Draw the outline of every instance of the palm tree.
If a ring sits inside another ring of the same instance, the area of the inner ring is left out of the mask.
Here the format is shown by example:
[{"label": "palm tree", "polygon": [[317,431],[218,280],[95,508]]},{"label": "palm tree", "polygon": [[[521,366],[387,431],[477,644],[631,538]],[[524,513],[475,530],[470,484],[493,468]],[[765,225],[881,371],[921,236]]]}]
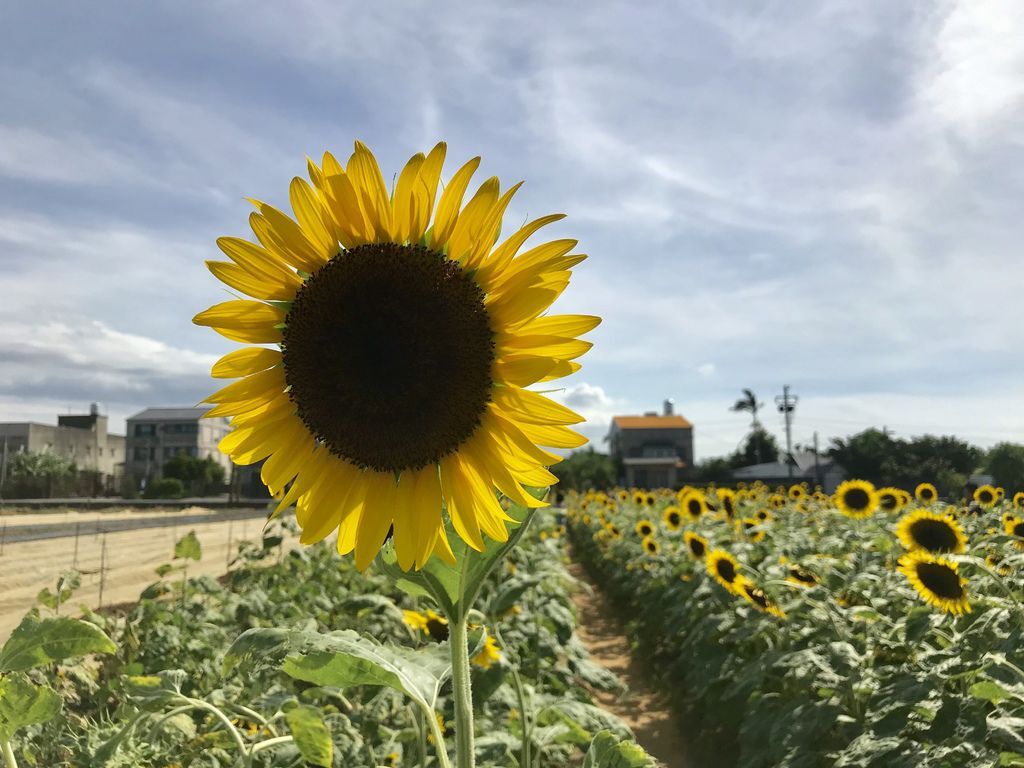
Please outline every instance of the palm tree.
[{"label": "palm tree", "polygon": [[752,417],[752,430],[760,426],[757,416],[758,411],[765,405],[758,401],[752,390],[748,389],[742,389],[743,397],[737,400],[730,410],[734,412],[750,412]]},{"label": "palm tree", "polygon": [[[761,427],[757,414],[764,404],[758,401],[754,392],[751,389],[743,388],[743,397],[737,400],[730,410],[734,412],[749,412],[752,418],[751,431],[752,438]],[[760,463],[761,461],[759,441],[755,445],[756,462]]]}]

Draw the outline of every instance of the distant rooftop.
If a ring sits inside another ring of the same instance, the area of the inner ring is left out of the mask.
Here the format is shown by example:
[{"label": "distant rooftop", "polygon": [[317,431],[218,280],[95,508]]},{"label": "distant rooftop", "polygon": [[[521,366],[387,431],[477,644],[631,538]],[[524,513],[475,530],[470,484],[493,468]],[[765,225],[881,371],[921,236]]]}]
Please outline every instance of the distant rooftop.
[{"label": "distant rooftop", "polygon": [[613,423],[621,429],[684,428],[692,428],[693,424],[679,415],[645,415],[643,416],[617,416],[613,417]]},{"label": "distant rooftop", "polygon": [[184,421],[202,418],[213,406],[200,406],[198,407],[152,407],[130,416],[128,420],[163,421]]}]

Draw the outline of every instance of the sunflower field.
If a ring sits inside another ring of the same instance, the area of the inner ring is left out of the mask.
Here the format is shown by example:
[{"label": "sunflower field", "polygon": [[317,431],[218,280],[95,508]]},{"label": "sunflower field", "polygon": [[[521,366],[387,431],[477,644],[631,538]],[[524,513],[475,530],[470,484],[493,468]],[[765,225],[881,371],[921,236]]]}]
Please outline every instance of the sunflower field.
[{"label": "sunflower field", "polygon": [[640,652],[654,660],[660,680],[681,714],[699,764],[735,765],[745,768],[1024,766],[1024,493],[1007,499],[999,489],[984,485],[960,505],[943,503],[928,483],[908,491],[847,480],[832,497],[798,484],[792,487],[696,488],[592,492],[567,498],[568,526],[575,553],[620,611]]},{"label": "sunflower field", "polygon": [[[1,651],[0,732],[17,746],[17,766],[140,768],[308,766],[359,768],[442,765],[438,742],[450,749],[454,718],[448,655],[448,622],[428,601],[397,589],[385,572],[361,573],[329,545],[282,550],[282,539],[295,531],[269,531],[260,544],[244,543],[225,578],[185,578],[186,563],[203,555],[193,534],[179,541],[174,559],[160,568],[136,605],[100,614],[84,609],[84,621],[67,617],[74,602],[74,576],[63,578],[55,593],[47,590]],[[590,661],[574,632],[576,619],[569,595],[575,584],[564,567],[558,526],[548,513],[484,582],[469,628],[474,705],[479,731],[475,756],[483,766],[519,766],[651,766],[621,721],[593,704],[591,691],[614,690],[620,683]]]}]

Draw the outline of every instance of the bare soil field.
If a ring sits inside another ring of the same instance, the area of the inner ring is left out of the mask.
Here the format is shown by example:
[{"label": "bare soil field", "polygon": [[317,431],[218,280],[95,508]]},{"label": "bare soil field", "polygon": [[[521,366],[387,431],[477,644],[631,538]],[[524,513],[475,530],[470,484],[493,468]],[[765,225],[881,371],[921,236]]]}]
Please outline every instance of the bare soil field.
[{"label": "bare soil field", "polygon": [[[74,569],[81,573],[82,586],[71,598],[68,612],[75,612],[81,603],[93,608],[134,601],[146,586],[156,580],[155,567],[172,560],[175,542],[191,530],[195,531],[202,547],[202,561],[188,563],[188,574],[217,576],[227,572],[229,556],[233,556],[240,540],[259,541],[262,535],[263,520],[258,517],[245,520],[219,521],[217,513],[194,507],[190,509],[161,513],[153,509],[83,512],[32,513],[2,518],[17,525],[66,523],[71,531],[78,525],[79,537],[72,536],[34,541],[5,543],[0,554],[0,641],[6,638],[33,604],[39,591],[46,586],[53,590],[60,575]],[[211,521],[184,525],[96,534],[97,522],[119,518],[165,514],[170,518],[197,515],[207,511]]]}]

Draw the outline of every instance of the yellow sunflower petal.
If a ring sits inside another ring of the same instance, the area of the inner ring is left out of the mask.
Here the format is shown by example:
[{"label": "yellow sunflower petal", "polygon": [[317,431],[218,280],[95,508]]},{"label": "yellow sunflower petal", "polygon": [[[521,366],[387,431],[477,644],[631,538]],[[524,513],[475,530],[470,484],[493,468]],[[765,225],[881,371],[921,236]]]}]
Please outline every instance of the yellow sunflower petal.
[{"label": "yellow sunflower petal", "polygon": [[456,224],[464,195],[470,180],[480,163],[480,157],[475,157],[469,161],[457,171],[444,189],[438,204],[431,236],[431,247],[440,250],[444,248]]},{"label": "yellow sunflower petal", "polygon": [[484,182],[460,213],[448,242],[447,257],[461,262],[465,268],[472,268],[468,261],[471,247],[481,233],[488,214],[497,201],[499,194],[499,180],[494,176]]},{"label": "yellow sunflower petal", "polygon": [[280,364],[282,358],[280,350],[261,347],[244,347],[226,354],[217,361],[212,368],[211,375],[215,378],[237,378],[262,371]]},{"label": "yellow sunflower petal", "polygon": [[347,174],[358,192],[361,205],[365,218],[378,240],[386,239],[390,233],[391,223],[391,207],[385,183],[379,167],[373,154],[362,142],[356,141],[354,151],[349,160],[346,170]]},{"label": "yellow sunflower petal", "polygon": [[259,301],[243,300],[234,300],[215,305],[195,316],[192,320],[194,324],[210,327],[229,339],[245,343],[278,343],[281,339],[281,329],[274,327],[284,322],[286,314],[283,310]]},{"label": "yellow sunflower petal", "polygon": [[568,338],[574,338],[582,335],[597,327],[602,322],[600,317],[585,315],[554,315],[537,318],[522,326],[517,330],[517,334],[532,336],[550,336]]},{"label": "yellow sunflower petal", "polygon": [[316,543],[322,540],[340,525],[342,521],[352,512],[355,506],[352,500],[360,480],[360,471],[344,460],[334,459],[327,471],[330,476],[317,492],[310,494],[308,516],[301,533],[300,542],[304,544]]},{"label": "yellow sunflower petal", "polygon": [[436,191],[439,183],[447,148],[445,142],[439,142],[426,157],[420,169],[415,188],[415,196],[417,203],[414,213],[413,225],[410,232],[410,241],[419,242],[427,229],[434,207],[436,196]]},{"label": "yellow sunflower petal", "polygon": [[476,278],[486,291],[491,291],[493,280],[502,273],[525,242],[542,227],[565,218],[565,214],[554,214],[539,218],[525,225],[511,235],[488,256],[478,271]]},{"label": "yellow sunflower petal", "polygon": [[269,400],[279,394],[285,387],[284,367],[275,367],[270,369],[253,374],[224,387],[206,398],[204,402],[216,403],[234,401]]},{"label": "yellow sunflower petal", "polygon": [[343,171],[324,176],[325,193],[328,200],[328,212],[335,221],[337,237],[346,248],[351,248],[368,242],[373,239],[373,233],[360,206],[358,193],[351,181]]},{"label": "yellow sunflower petal", "polygon": [[314,191],[306,181],[299,177],[294,177],[291,183],[289,193],[290,202],[296,218],[304,233],[315,245],[320,252],[329,253],[337,250],[337,242],[332,233],[333,226],[324,221],[328,217],[322,206],[318,197]]},{"label": "yellow sunflower petal", "polygon": [[538,445],[564,449],[573,449],[585,445],[589,439],[565,426],[542,425],[522,422],[515,424],[530,441]]},{"label": "yellow sunflower petal", "polygon": [[221,251],[236,264],[257,277],[263,277],[266,281],[297,289],[302,283],[297,274],[289,268],[285,262],[264,248],[241,238],[221,237],[216,242]]},{"label": "yellow sunflower petal", "polygon": [[507,413],[517,422],[556,425],[569,425],[583,422],[584,418],[570,409],[551,400],[538,393],[515,387],[502,387],[493,388],[493,401],[503,411]]},{"label": "yellow sunflower petal", "polygon": [[369,476],[363,481],[367,488],[356,540],[356,568],[362,572],[379,552],[394,521],[394,511],[398,485],[395,480],[394,475],[388,472],[373,472],[368,470],[365,474]]},{"label": "yellow sunflower petal", "polygon": [[479,551],[484,549],[479,523],[476,518],[472,495],[466,492],[466,483],[457,454],[451,454],[440,461],[440,474],[442,491],[453,526],[457,534],[470,546]]},{"label": "yellow sunflower petal", "polygon": [[402,243],[409,241],[411,234],[416,222],[416,205],[415,194],[420,170],[425,160],[423,153],[419,153],[410,158],[399,175],[396,182],[392,202],[393,215],[391,237],[395,242]]},{"label": "yellow sunflower petal", "polygon": [[476,269],[490,251],[499,235],[501,224],[505,211],[515,193],[522,186],[523,182],[519,182],[506,191],[492,206],[486,217],[480,225],[470,249],[470,253],[465,263],[467,268]]},{"label": "yellow sunflower petal", "polygon": [[295,221],[274,207],[257,201],[259,212],[251,214],[249,220],[250,226],[259,241],[266,249],[294,267],[308,273],[314,272],[328,260],[333,253],[325,249],[318,250],[317,245],[310,240]]},{"label": "yellow sunflower petal", "polygon": [[205,261],[206,266],[215,277],[228,286],[244,294],[257,299],[266,300],[288,301],[292,299],[295,293],[295,289],[254,276],[234,263],[215,261]]}]

